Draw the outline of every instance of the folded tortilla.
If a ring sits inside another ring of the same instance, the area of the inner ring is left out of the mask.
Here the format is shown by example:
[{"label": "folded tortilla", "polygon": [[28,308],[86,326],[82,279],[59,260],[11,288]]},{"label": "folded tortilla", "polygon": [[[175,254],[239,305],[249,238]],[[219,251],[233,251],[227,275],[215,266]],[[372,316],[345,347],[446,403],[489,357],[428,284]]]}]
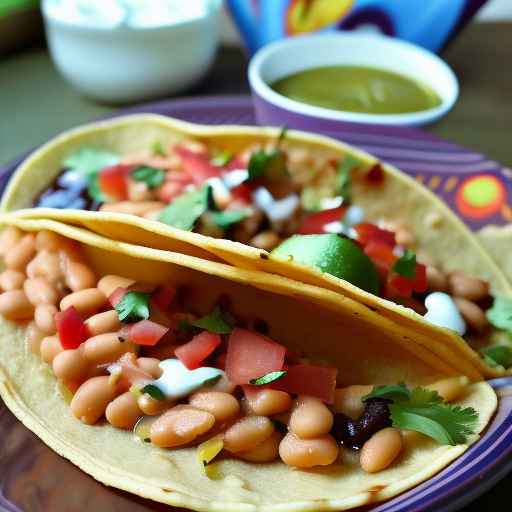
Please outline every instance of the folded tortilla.
[{"label": "folded tortilla", "polygon": [[[256,464],[235,460],[219,461],[219,478],[209,480],[199,468],[194,449],[163,450],[136,440],[131,432],[118,430],[105,423],[89,426],[77,421],[71,413],[66,397],[50,369],[25,347],[25,327],[0,319],[0,395],[12,412],[31,430],[54,450],[103,483],[162,503],[204,511],[264,511],[343,510],[390,498],[432,476],[465,451],[469,445],[445,446],[425,438],[406,450],[394,466],[377,474],[365,474],[352,454],[342,453],[341,462],[328,467],[305,471],[295,470],[281,463]],[[259,317],[267,322],[271,336],[290,348],[301,352],[308,357],[325,359],[339,370],[339,385],[357,384],[378,384],[404,382],[411,385],[429,383],[445,376],[461,374],[460,370],[406,335],[389,320],[364,306],[334,292],[262,272],[247,270],[178,253],[151,249],[111,240],[83,229],[44,219],[22,219],[4,214],[0,219],[0,225],[14,225],[26,231],[50,230],[80,242],[87,260],[98,276],[114,273],[149,283],[175,282],[199,289],[197,308],[201,312],[207,313],[223,294],[232,298],[233,314],[242,317]],[[497,405],[496,395],[488,384],[481,382],[469,386],[466,394],[457,404],[472,407],[480,413],[476,432],[480,433],[489,421]],[[479,435],[472,435],[468,444],[475,442]]]},{"label": "folded tortilla", "polygon": [[[503,368],[489,366],[465,340],[453,331],[430,324],[414,311],[362,290],[348,282],[310,267],[277,258],[262,250],[228,240],[213,238],[171,227],[161,223],[123,214],[74,210],[28,209],[19,212],[20,218],[49,218],[81,226],[113,239],[152,248],[177,252],[217,261],[224,261],[239,268],[265,271],[330,290],[359,302],[403,328],[412,336],[453,365],[459,360],[472,365],[477,373],[490,377],[503,375]],[[333,160],[349,154],[362,164],[351,173],[353,203],[362,207],[369,218],[382,218],[392,222],[404,220],[415,228],[416,247],[436,255],[444,272],[460,269],[491,284],[491,292],[502,297],[512,297],[512,287],[496,263],[462,222],[435,194],[391,165],[381,164],[385,179],[377,186],[369,187],[362,175],[378,161],[369,154],[329,138],[290,130],[285,137],[287,146],[305,148],[313,155],[330,156]],[[65,133],[34,152],[17,170],[6,191],[1,206],[5,212],[30,207],[35,197],[46,188],[60,171],[62,162],[67,155],[83,147],[92,147],[121,154],[146,149],[156,142],[164,140],[172,144],[189,137],[235,152],[252,144],[274,141],[278,133],[276,129],[233,126],[216,127],[195,125],[155,115],[136,115],[92,124]],[[479,339],[475,344],[480,346],[501,340],[502,334],[494,331],[485,340]]]}]

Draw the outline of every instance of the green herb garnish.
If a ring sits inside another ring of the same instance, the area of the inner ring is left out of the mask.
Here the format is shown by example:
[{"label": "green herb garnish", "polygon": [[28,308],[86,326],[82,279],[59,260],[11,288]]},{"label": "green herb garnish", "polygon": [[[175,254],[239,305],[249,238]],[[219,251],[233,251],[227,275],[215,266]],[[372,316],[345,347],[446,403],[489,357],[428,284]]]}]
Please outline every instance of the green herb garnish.
[{"label": "green herb garnish", "polygon": [[106,198],[100,187],[99,180],[99,175],[100,174],[96,173],[89,176],[88,181],[88,196],[98,203],[102,203],[106,202]]},{"label": "green herb garnish", "polygon": [[250,384],[254,385],[259,386],[275,382],[281,379],[287,375],[287,371],[274,371],[276,372],[271,372],[260,377],[250,380]]},{"label": "green herb garnish", "polygon": [[152,151],[153,155],[157,156],[161,156],[163,157],[167,156],[162,144],[160,141],[156,141],[153,145],[152,147]]},{"label": "green herb garnish", "polygon": [[392,268],[393,271],[398,274],[409,279],[414,279],[416,272],[416,255],[413,250],[406,249],[403,254],[394,264]]},{"label": "green herb garnish", "polygon": [[231,332],[233,328],[227,320],[224,314],[220,308],[216,307],[211,313],[191,322],[186,322],[190,325],[198,328],[203,329],[209,332],[217,334],[227,334]]},{"label": "green herb garnish", "polygon": [[117,164],[119,161],[119,156],[110,152],[87,148],[83,148],[67,156],[63,163],[64,166],[85,176],[89,176],[102,170],[103,168]]},{"label": "green herb garnish", "polygon": [[232,225],[237,223],[247,218],[252,214],[252,210],[248,208],[244,209],[234,210],[228,210],[211,212],[211,216],[213,221],[215,225],[224,230],[229,229]]},{"label": "green herb garnish", "polygon": [[341,195],[346,202],[351,200],[352,192],[352,186],[351,173],[360,163],[350,155],[346,155],[343,160],[338,163],[337,194]]},{"label": "green herb garnish", "polygon": [[119,320],[123,322],[135,322],[141,320],[147,320],[150,315],[149,306],[150,298],[150,294],[148,293],[133,291],[129,291],[124,295],[122,299],[115,307],[119,317]]},{"label": "green herb garnish", "polygon": [[501,366],[505,368],[508,368],[512,366],[512,347],[505,345],[494,345],[481,349],[481,352],[484,356],[487,362],[492,366]]},{"label": "green herb garnish", "polygon": [[136,181],[145,183],[149,189],[157,188],[163,184],[165,178],[165,174],[164,170],[157,168],[146,166],[140,166],[131,171],[131,177]]},{"label": "green herb garnish", "polygon": [[210,162],[211,164],[219,167],[223,167],[227,165],[233,158],[233,153],[227,150],[226,150],[219,152],[214,154],[214,155]]},{"label": "green herb garnish", "polygon": [[154,399],[163,401],[167,398],[160,388],[153,384],[148,384],[142,388],[141,391],[143,393],[147,393]]},{"label": "green herb garnish", "polygon": [[181,229],[189,231],[193,229],[196,222],[202,214],[206,212],[213,203],[212,189],[210,185],[206,185],[197,190],[185,193],[178,197],[168,206],[164,209],[159,218],[161,222]]},{"label": "green herb garnish", "polygon": [[402,384],[390,386],[375,387],[370,394],[366,395],[363,399],[378,398],[388,399],[392,402],[389,406],[393,427],[418,431],[434,439],[441,444],[450,445],[462,444],[467,442],[467,437],[472,434],[477,423],[478,413],[471,407],[462,408],[445,403],[436,391],[416,386],[411,392]]},{"label": "green herb garnish", "polygon": [[501,297],[495,297],[493,305],[488,311],[487,309],[486,316],[489,322],[495,327],[499,329],[512,332],[512,299]]},{"label": "green herb garnish", "polygon": [[250,159],[248,166],[248,181],[263,178],[273,181],[278,181],[288,176],[288,171],[286,165],[286,156],[279,146],[285,137],[287,132],[287,128],[283,127],[278,135],[276,148],[269,150],[260,149],[252,153]]}]

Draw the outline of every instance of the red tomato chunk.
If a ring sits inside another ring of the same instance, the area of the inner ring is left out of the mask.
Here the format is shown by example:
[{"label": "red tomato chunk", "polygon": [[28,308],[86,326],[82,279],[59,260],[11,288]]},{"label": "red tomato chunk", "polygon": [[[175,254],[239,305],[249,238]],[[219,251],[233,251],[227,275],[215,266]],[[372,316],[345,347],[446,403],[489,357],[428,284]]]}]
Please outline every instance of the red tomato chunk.
[{"label": "red tomato chunk", "polygon": [[325,233],[325,226],[330,223],[334,222],[341,221],[346,211],[345,207],[340,207],[322,211],[308,215],[303,221],[298,231],[299,234],[320,234]]},{"label": "red tomato chunk", "polygon": [[58,312],[55,316],[55,321],[58,335],[63,349],[76,349],[87,339],[88,335],[86,326],[75,308],[72,306],[65,310],[66,311]]},{"label": "red tomato chunk", "polygon": [[129,336],[130,341],[138,345],[153,346],[157,344],[160,340],[169,330],[169,329],[157,323],[147,320],[142,320],[132,325],[130,329]]},{"label": "red tomato chunk", "polygon": [[179,347],[175,350],[175,354],[186,367],[191,370],[195,369],[201,366],[201,364],[221,343],[221,339],[219,335],[204,331],[193,338],[187,343]]},{"label": "red tomato chunk", "polygon": [[125,288],[119,287],[110,295],[108,299],[112,307],[115,308],[121,301],[128,290]]},{"label": "red tomato chunk", "polygon": [[127,194],[128,175],[133,168],[131,165],[116,165],[104,168],[99,175],[99,185],[102,192],[110,198],[116,200],[123,200],[127,199],[128,193]]}]

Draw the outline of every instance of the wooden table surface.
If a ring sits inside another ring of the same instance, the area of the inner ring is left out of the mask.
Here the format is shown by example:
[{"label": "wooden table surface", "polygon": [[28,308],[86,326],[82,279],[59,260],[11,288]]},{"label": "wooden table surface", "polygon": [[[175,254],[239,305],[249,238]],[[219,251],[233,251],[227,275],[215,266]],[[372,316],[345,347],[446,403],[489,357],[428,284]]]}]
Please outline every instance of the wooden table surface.
[{"label": "wooden table surface", "polygon": [[[453,111],[438,123],[426,129],[447,139],[478,150],[512,168],[512,102],[510,98],[512,90],[512,70],[510,55],[512,44],[512,24],[489,23],[470,25],[442,55],[460,78],[461,96]],[[45,48],[35,48],[0,59],[0,164],[6,163],[31,147],[66,129],[115,110],[114,106],[98,105],[82,97],[64,82],[53,67]],[[220,52],[208,79],[188,94],[192,95],[249,93],[246,77],[247,59],[239,49],[224,48]],[[512,485],[511,475],[466,508],[465,512],[478,512],[486,510],[502,510],[510,502],[508,485]]]}]

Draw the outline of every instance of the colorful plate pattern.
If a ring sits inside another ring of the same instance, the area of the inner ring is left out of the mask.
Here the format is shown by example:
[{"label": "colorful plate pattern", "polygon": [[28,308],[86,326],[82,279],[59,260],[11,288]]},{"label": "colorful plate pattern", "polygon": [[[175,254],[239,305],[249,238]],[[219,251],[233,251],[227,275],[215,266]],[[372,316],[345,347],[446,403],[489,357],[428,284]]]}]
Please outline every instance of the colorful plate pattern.
[{"label": "colorful plate pattern", "polygon": [[[490,223],[502,225],[512,221],[512,171],[478,153],[444,141],[416,129],[346,124],[341,124],[333,131],[312,125],[310,129],[358,146],[397,166],[412,175],[442,197],[474,230]],[[0,402],[0,512],[30,512],[40,510],[56,512],[79,512],[83,510],[126,512],[169,511],[169,507],[138,498],[103,486],[48,448],[30,432]],[[415,488],[385,503],[364,508],[373,512],[417,512],[431,510],[446,512],[461,508],[490,488],[512,469],[512,378],[491,381],[500,398],[497,413],[481,440],[442,472]],[[255,124],[250,98],[245,97],[196,98],[151,104],[122,111],[115,115],[139,112],[154,112],[204,124]],[[0,170],[0,191],[4,187],[17,165],[24,159],[25,155]]]}]

